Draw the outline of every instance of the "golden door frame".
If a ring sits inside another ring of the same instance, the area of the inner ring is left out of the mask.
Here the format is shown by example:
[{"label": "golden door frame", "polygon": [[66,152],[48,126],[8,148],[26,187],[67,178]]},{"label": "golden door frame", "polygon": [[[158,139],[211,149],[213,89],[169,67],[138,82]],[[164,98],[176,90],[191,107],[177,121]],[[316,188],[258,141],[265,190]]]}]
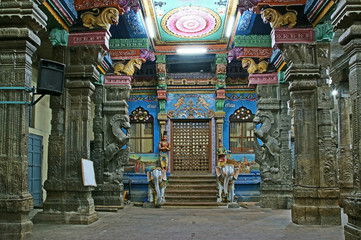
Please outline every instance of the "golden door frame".
[{"label": "golden door frame", "polygon": [[[188,171],[189,172],[194,173],[201,172],[205,173],[206,172],[212,173],[212,151],[213,153],[212,144],[212,127],[213,129],[212,123],[212,119],[172,119],[170,122],[170,138],[171,143],[170,160],[170,173],[174,173],[174,146],[174,122],[208,122],[209,129],[208,132],[208,171],[191,171],[193,170]],[[175,171],[178,172],[183,172],[181,171]],[[186,172],[187,172],[187,171],[183,171]]]}]

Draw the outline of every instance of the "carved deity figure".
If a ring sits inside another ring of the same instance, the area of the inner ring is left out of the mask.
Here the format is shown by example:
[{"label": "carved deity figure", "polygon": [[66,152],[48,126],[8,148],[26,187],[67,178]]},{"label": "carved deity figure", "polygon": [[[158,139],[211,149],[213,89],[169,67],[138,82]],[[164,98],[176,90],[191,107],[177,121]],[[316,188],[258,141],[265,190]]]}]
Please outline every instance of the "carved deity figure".
[{"label": "carved deity figure", "polygon": [[132,77],[136,69],[140,70],[142,65],[145,61],[144,59],[130,59],[127,64],[121,63],[123,62],[118,62],[113,65],[114,71],[115,74],[120,75],[122,74],[120,72],[124,73],[124,74]]},{"label": "carved deity figure", "polygon": [[288,25],[289,28],[293,28],[296,25],[297,21],[297,11],[293,10],[291,10],[283,15],[271,8],[267,8],[261,11],[261,17],[264,23],[270,23],[270,25],[272,29],[281,27],[282,26]]},{"label": "carved deity figure", "polygon": [[266,72],[268,65],[269,64],[265,61],[260,61],[257,65],[255,62],[252,58],[243,58],[242,61],[242,67],[245,69],[247,69],[247,71],[249,74],[256,73],[256,72],[261,73]]},{"label": "carved deity figure", "polygon": [[177,103],[176,103],[172,105],[176,107],[175,110],[175,111],[182,106],[186,106],[185,100],[184,96],[182,96],[178,99]]},{"label": "carved deity figure", "polygon": [[219,147],[217,149],[217,161],[218,159],[217,164],[220,168],[221,167],[225,164],[227,163],[227,154],[228,154],[227,150],[223,145],[222,141],[219,142]]},{"label": "carved deity figure", "polygon": [[92,10],[95,12],[85,12],[79,17],[81,18],[83,22],[83,26],[92,29],[96,27],[100,27],[104,29],[109,30],[111,25],[118,25],[119,19],[119,15],[121,14],[118,9],[113,7],[109,7],[100,12],[99,8],[96,8]]},{"label": "carved deity figure", "polygon": [[198,100],[196,104],[196,106],[197,108],[202,106],[206,109],[209,110],[209,108],[207,108],[211,105],[210,104],[206,102],[205,98],[201,96],[198,96]]},{"label": "carved deity figure", "polygon": [[163,137],[161,141],[159,143],[159,147],[158,145],[159,150],[160,160],[161,167],[163,170],[167,170],[168,164],[168,153],[170,150],[170,144],[168,141],[167,132],[165,131],[163,135]]}]

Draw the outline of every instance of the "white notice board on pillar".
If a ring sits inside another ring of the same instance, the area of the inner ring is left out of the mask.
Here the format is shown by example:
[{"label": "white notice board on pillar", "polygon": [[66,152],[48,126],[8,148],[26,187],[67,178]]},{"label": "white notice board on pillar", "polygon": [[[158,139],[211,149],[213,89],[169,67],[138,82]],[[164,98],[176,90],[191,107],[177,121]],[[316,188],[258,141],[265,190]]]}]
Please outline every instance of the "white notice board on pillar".
[{"label": "white notice board on pillar", "polygon": [[85,186],[97,186],[96,184],[94,168],[93,161],[85,159],[81,159],[82,172],[83,184]]}]

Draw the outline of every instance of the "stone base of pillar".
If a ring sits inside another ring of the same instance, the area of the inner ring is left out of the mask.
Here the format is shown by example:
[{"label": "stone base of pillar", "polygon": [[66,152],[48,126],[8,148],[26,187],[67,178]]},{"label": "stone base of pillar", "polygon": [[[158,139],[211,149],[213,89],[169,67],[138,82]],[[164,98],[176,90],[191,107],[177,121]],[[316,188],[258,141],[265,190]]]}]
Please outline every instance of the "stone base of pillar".
[{"label": "stone base of pillar", "polygon": [[293,204],[291,209],[292,215],[292,222],[296,224],[305,225],[341,225],[341,210],[338,205],[339,193],[339,188],[316,188],[298,187],[294,189],[294,196],[295,204]]},{"label": "stone base of pillar", "polygon": [[345,206],[345,202],[350,194],[351,191],[344,191],[346,192],[341,192],[340,194],[340,198],[339,203],[340,207],[344,208]]},{"label": "stone base of pillar", "polygon": [[345,205],[344,210],[348,217],[348,221],[346,225],[344,227],[345,236],[345,240],[356,240],[356,239],[360,240],[361,238],[361,209],[360,205],[361,199],[361,194],[359,191],[358,193],[354,193],[349,195],[345,201]]},{"label": "stone base of pillar", "polygon": [[260,205],[262,208],[283,209],[290,209],[293,203],[293,194],[292,187],[287,185],[288,186],[276,185],[271,185],[262,186],[261,184],[260,197]]},{"label": "stone base of pillar", "polygon": [[116,206],[120,208],[124,207],[123,188],[123,184],[116,184],[106,183],[104,184],[98,184],[97,188],[93,191],[92,192],[92,196],[94,200],[94,203],[97,207],[97,205],[106,206]]},{"label": "stone base of pillar", "polygon": [[33,219],[33,223],[44,223],[67,224],[90,224],[97,221],[98,217],[95,210],[94,201],[91,195],[90,187],[83,187],[81,183],[76,182],[68,183],[55,182],[48,181],[45,182],[45,188],[47,191],[47,198],[43,205],[43,211],[36,214]]},{"label": "stone base of pillar", "polygon": [[12,213],[0,212],[0,239],[13,240],[24,240],[33,239],[32,231],[33,227],[33,223],[28,219],[28,213]]}]

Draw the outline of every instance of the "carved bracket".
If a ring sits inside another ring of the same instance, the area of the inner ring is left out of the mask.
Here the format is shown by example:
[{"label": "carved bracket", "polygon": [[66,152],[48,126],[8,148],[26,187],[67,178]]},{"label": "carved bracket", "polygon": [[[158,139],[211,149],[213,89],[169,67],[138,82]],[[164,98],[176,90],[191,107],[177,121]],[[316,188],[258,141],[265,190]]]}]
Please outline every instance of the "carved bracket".
[{"label": "carved bracket", "polygon": [[105,50],[109,50],[109,41],[110,35],[109,31],[103,30],[99,30],[101,31],[84,32],[78,33],[70,33],[69,36],[68,42],[68,46],[83,45],[94,45],[98,44],[102,46]]},{"label": "carved bracket", "polygon": [[250,74],[249,77],[249,83],[248,87],[256,88],[256,85],[261,84],[278,84],[278,76],[277,72],[272,73],[256,74]]},{"label": "carved bracket", "polygon": [[272,42],[272,47],[275,48],[280,48],[280,46],[284,43],[293,43],[291,44],[300,43],[313,43],[315,40],[315,33],[313,29],[314,28],[299,28],[295,29],[283,28],[276,28],[271,31]]}]

